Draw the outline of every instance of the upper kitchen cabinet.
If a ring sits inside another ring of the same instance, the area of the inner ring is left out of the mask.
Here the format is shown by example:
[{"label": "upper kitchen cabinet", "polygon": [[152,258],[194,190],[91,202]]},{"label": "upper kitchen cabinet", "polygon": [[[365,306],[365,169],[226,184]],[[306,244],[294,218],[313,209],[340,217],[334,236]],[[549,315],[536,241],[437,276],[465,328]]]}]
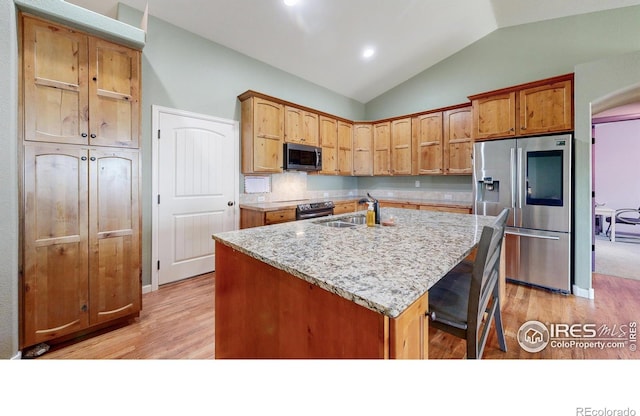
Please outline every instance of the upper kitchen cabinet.
[{"label": "upper kitchen cabinet", "polygon": [[391,121],[391,175],[412,175],[412,125],[410,116],[405,118],[399,119]]},{"label": "upper kitchen cabinet", "polygon": [[319,141],[322,148],[322,167],[321,174],[334,175],[338,175],[338,130],[337,128],[338,124],[336,119],[320,115],[319,118]]},{"label": "upper kitchen cabinet", "polygon": [[279,173],[283,171],[284,115],[284,105],[279,103],[246,93],[238,97],[241,101],[241,131],[242,153],[242,173],[246,174],[257,173]]},{"label": "upper kitchen cabinet", "polygon": [[372,125],[369,123],[354,123],[353,144],[353,174],[357,176],[365,176],[373,174],[373,144]]},{"label": "upper kitchen cabinet", "polygon": [[32,141],[139,148],[140,51],[132,49],[81,33],[69,28],[24,15],[23,23],[24,119],[25,125],[24,140]]},{"label": "upper kitchen cabinet", "polygon": [[354,127],[353,123],[342,121],[338,121],[338,170],[340,175],[353,175],[353,149]]},{"label": "upper kitchen cabinet", "polygon": [[470,105],[466,105],[462,107],[448,110],[442,113],[443,125],[443,166],[444,174],[472,174],[472,163],[473,141],[471,137],[472,119],[472,109]]},{"label": "upper kitchen cabinet", "polygon": [[443,139],[442,116],[442,112],[436,112],[415,116],[412,121],[413,139],[415,151],[415,162],[413,166],[413,173],[417,175],[438,174],[443,173],[442,164],[442,145]]},{"label": "upper kitchen cabinet", "polygon": [[473,105],[473,124],[472,135],[474,140],[482,140],[569,131],[573,130],[573,74],[559,76],[477,95],[469,97]]},{"label": "upper kitchen cabinet", "polygon": [[570,79],[560,79],[556,81],[551,81],[520,90],[518,95],[519,113],[519,135],[541,134],[553,132],[569,131],[573,129],[573,75]]},{"label": "upper kitchen cabinet", "polygon": [[390,162],[390,144],[391,125],[389,121],[373,124],[373,145],[374,149],[373,164],[373,175],[390,175],[390,171],[391,167]]},{"label": "upper kitchen cabinet", "polygon": [[314,146],[318,146],[319,140],[319,118],[318,114],[294,107],[290,106],[285,106],[284,110],[285,114],[285,131],[284,142],[296,143]]},{"label": "upper kitchen cabinet", "polygon": [[497,138],[512,137],[516,135],[516,130],[515,126],[516,120],[516,92],[504,92],[482,96],[471,97],[473,108],[473,136],[474,140],[483,140]]}]

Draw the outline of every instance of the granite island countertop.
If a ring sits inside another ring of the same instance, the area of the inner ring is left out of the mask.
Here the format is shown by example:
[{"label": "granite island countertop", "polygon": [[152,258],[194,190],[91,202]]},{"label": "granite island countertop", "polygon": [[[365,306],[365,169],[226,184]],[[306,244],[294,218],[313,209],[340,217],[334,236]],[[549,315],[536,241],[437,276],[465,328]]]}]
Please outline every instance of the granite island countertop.
[{"label": "granite island countertop", "polygon": [[272,225],[214,234],[212,239],[353,302],[392,318],[396,317],[421,296],[452,268],[470,253],[479,240],[483,226],[491,224],[495,217],[393,208],[381,208],[381,218],[396,217],[396,225],[368,227],[364,224],[348,228],[334,228],[317,224],[318,222],[364,214],[366,211]]}]

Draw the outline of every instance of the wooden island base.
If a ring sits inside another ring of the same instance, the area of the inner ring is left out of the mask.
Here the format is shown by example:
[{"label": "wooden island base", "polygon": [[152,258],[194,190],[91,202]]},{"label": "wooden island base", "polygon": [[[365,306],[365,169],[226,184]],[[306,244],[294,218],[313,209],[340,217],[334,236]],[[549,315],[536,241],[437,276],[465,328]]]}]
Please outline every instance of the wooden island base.
[{"label": "wooden island base", "polygon": [[262,359],[285,358],[345,358],[350,359],[395,358],[428,359],[428,320],[425,315],[428,307],[427,292],[397,318],[391,318],[350,301],[216,241],[215,334],[215,358],[235,359],[254,358]]}]

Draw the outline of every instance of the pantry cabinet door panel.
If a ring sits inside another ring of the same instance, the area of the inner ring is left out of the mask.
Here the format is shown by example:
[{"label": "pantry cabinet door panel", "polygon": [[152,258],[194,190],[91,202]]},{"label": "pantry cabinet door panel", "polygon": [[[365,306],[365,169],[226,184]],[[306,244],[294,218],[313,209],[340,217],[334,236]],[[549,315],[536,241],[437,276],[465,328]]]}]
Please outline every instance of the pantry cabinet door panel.
[{"label": "pantry cabinet door panel", "polygon": [[89,228],[90,268],[90,280],[89,285],[91,298],[90,317],[91,325],[130,315],[139,311],[141,298],[140,261],[139,155],[137,151],[118,151],[96,150],[90,153],[90,215],[92,219]]},{"label": "pantry cabinet door panel", "polygon": [[87,251],[88,244],[87,231],[87,192],[88,182],[86,149],[70,148],[63,145],[25,145],[24,203],[24,275],[23,290],[24,296],[23,313],[24,334],[23,345],[28,346],[47,341],[88,327],[87,305],[89,301],[87,281],[88,260]]},{"label": "pantry cabinet door panel", "polygon": [[90,124],[90,144],[95,145],[139,148],[139,133],[140,55],[137,51],[96,38],[89,38],[89,86],[90,112],[89,116]]},{"label": "pantry cabinet door panel", "polygon": [[87,67],[87,37],[69,29],[59,28],[35,19],[24,18],[24,105],[25,139],[31,141],[82,144],[87,144],[88,124],[88,97],[86,77]]}]

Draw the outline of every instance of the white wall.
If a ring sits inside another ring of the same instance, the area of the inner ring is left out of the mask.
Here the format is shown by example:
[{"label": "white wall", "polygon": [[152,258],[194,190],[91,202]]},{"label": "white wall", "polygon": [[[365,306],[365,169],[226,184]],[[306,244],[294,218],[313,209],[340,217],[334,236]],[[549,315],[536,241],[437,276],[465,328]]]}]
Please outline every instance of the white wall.
[{"label": "white wall", "polygon": [[[640,207],[640,120],[627,121],[608,123],[596,125],[596,142],[594,151],[595,171],[595,190],[597,203],[606,203],[606,207],[614,209],[636,208]],[[640,233],[640,227],[620,224],[616,226],[618,231]]]}]

